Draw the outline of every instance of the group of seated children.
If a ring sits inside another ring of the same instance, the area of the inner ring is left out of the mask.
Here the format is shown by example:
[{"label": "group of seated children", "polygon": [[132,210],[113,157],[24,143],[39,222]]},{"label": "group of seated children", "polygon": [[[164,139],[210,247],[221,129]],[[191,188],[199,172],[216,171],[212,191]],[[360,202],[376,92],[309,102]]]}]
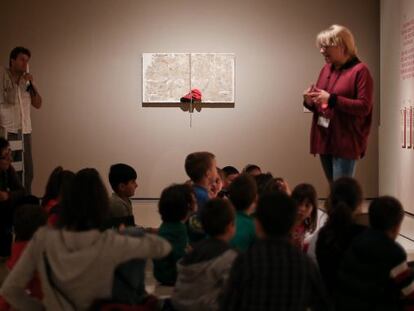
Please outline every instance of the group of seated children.
[{"label": "group of seated children", "polygon": [[[115,271],[123,264],[135,259],[162,258],[169,254],[171,250],[170,244],[163,238],[150,234],[141,235],[137,237],[126,234],[120,234],[114,230],[106,230],[109,213],[109,196],[98,172],[94,169],[86,168],[76,173],[71,186],[64,192],[60,201],[61,210],[56,227],[46,226],[39,229],[27,245],[24,251],[2,285],[1,295],[14,309],[25,310],[88,310],[96,301],[110,299],[118,290],[114,288],[116,275]],[[35,275],[39,277],[43,297],[41,301],[25,288]]]},{"label": "group of seated children", "polygon": [[[393,197],[381,197],[372,201],[369,208],[370,229],[357,223],[363,200],[362,189],[355,179],[343,177],[333,182],[326,204],[327,222],[317,231],[318,197],[313,185],[302,183],[290,190],[285,180],[262,172],[258,165],[248,165],[240,172],[231,165],[218,170],[215,156],[208,152],[194,152],[185,158],[184,169],[191,181],[166,187],[161,193],[158,208],[162,223],[158,229],[148,230],[134,218],[130,199],[137,189],[137,172],[125,163],[110,166],[109,180],[113,193],[110,198],[97,171],[89,168],[73,173],[58,167],[51,174],[42,203],[1,210],[4,201],[13,207],[12,188],[0,189],[0,213],[7,216],[8,231],[1,232],[3,251],[14,224],[15,242],[6,255],[12,254],[7,263],[10,271],[0,290],[0,310],[89,310],[93,305],[96,311],[111,304],[122,310],[154,310],[158,309],[183,311],[224,310],[411,310],[414,305],[414,291],[413,274],[407,263],[406,253],[396,241],[404,215],[403,206]],[[145,292],[145,264],[147,259],[153,259],[153,274],[160,284],[173,287],[171,297],[162,303]],[[0,186],[8,179],[1,176],[13,169],[7,161],[8,143],[0,141]],[[3,191],[11,194],[3,201]]]}]

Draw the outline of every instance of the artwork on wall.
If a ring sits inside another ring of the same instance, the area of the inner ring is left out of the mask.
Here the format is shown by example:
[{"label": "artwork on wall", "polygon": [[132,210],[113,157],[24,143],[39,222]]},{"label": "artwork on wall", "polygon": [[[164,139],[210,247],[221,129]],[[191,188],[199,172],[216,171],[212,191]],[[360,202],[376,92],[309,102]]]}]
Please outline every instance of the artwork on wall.
[{"label": "artwork on wall", "polygon": [[235,103],[235,55],[231,53],[144,53],[142,56],[143,67],[142,72],[142,103],[176,103],[185,102],[188,98],[191,101],[195,99],[204,103]]}]

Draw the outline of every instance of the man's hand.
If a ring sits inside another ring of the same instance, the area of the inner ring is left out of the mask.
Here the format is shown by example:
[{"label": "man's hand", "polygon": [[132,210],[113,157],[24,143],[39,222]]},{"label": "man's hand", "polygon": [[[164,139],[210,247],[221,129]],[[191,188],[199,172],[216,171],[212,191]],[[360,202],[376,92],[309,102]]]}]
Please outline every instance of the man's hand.
[{"label": "man's hand", "polygon": [[33,76],[32,74],[28,73],[24,73],[22,76],[23,79],[27,82],[29,81],[31,84],[30,97],[31,95],[31,102],[32,106],[38,109],[41,107],[42,103],[42,99],[34,83]]},{"label": "man's hand", "polygon": [[26,82],[28,81],[33,82],[33,75],[29,73],[24,73],[22,77],[23,77],[23,78]]}]

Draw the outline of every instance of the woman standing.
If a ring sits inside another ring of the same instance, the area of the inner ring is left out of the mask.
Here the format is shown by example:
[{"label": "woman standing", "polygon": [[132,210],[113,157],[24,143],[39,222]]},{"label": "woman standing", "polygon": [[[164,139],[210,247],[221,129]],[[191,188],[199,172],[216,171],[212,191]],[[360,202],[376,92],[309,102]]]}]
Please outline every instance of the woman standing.
[{"label": "woman standing", "polygon": [[330,183],[342,176],[354,177],[356,161],[364,156],[367,146],[367,142],[372,120],[372,107],[373,81],[367,66],[359,60],[356,54],[356,47],[352,33],[345,26],[333,25],[317,35],[317,45],[326,62],[320,73],[316,84],[309,87],[304,93],[304,106],[313,112],[313,117],[311,131],[310,152],[315,155],[319,153],[324,173]]}]

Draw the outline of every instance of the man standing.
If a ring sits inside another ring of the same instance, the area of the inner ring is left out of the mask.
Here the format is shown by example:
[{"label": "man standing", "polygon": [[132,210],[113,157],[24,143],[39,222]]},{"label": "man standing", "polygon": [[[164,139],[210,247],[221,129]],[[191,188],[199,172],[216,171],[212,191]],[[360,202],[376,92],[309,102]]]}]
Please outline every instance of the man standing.
[{"label": "man standing", "polygon": [[32,54],[27,48],[21,47],[16,47],[11,51],[9,59],[9,68],[0,69],[0,87],[2,87],[0,94],[0,126],[1,134],[9,140],[15,140],[22,137],[24,142],[24,156],[23,160],[24,164],[24,187],[29,195],[31,192],[31,185],[33,178],[33,167],[31,141],[31,131],[32,133],[30,110],[31,105],[38,109],[41,107],[42,99],[33,81],[33,77],[29,72],[29,68],[28,63]]}]

